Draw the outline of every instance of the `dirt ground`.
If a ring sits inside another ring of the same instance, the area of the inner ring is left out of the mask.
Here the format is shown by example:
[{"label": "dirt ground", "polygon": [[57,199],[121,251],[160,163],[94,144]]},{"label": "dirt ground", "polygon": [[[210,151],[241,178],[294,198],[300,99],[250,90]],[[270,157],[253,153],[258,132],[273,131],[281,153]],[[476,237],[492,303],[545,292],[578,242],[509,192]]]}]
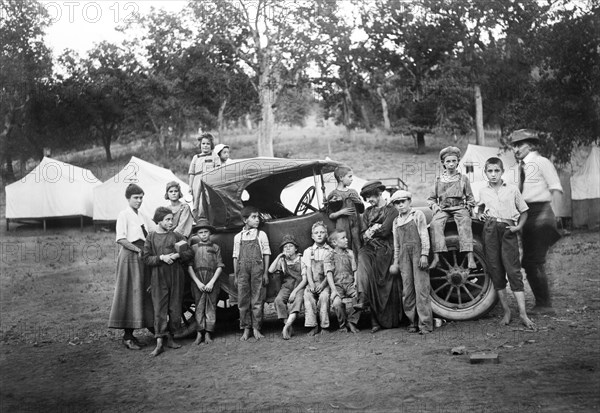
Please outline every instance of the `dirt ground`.
[{"label": "dirt ground", "polygon": [[[0,292],[0,411],[117,412],[167,411],[180,412],[242,412],[259,411],[290,412],[362,411],[385,412],[570,412],[597,411],[600,407],[600,350],[599,345],[600,285],[599,263],[600,241],[599,232],[575,232],[559,241],[548,258],[557,313],[556,317],[534,317],[538,331],[524,332],[515,321],[512,326],[499,326],[500,309],[496,307],[486,318],[468,322],[448,322],[429,336],[409,335],[404,328],[384,330],[374,335],[368,332],[368,320],[361,320],[362,332],[356,335],[334,332],[310,338],[302,326],[290,341],[280,339],[280,326],[268,304],[264,340],[240,343],[236,320],[220,318],[215,344],[196,346],[188,339],[180,350],[168,350],[156,359],[149,358],[150,347],[136,353],[122,347],[120,333],[106,328],[113,291],[116,250],[113,233],[94,233],[89,227],[83,230],[52,228],[46,233],[28,228],[2,233]],[[468,353],[486,351],[499,353],[499,364],[470,365]],[[450,355],[452,347],[465,345],[466,355]],[[151,347],[154,339],[146,332],[138,332]],[[526,299],[533,301],[528,286]]]}]

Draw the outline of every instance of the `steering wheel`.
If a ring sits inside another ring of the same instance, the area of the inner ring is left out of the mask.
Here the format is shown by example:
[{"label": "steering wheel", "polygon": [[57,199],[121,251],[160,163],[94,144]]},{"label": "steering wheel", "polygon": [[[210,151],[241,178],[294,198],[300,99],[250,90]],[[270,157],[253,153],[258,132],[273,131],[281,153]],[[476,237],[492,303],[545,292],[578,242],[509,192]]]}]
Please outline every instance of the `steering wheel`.
[{"label": "steering wheel", "polygon": [[294,211],[294,215],[302,215],[307,213],[309,209],[315,212],[319,210],[311,205],[316,193],[316,189],[315,186],[311,186],[304,192],[297,205]]}]

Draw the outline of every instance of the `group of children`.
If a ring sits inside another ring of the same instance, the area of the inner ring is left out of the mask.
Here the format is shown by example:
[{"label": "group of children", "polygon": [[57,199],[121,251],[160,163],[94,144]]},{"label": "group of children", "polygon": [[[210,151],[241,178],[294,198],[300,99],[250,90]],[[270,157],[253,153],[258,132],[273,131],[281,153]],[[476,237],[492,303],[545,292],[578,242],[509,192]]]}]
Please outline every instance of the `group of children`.
[{"label": "group of children", "polygon": [[[279,273],[282,285],[273,303],[278,317],[283,323],[282,338],[289,339],[293,334],[293,325],[303,307],[305,323],[310,336],[330,328],[330,307],[335,311],[339,330],[356,333],[362,306],[357,305],[356,255],[361,247],[363,234],[359,221],[364,206],[357,192],[350,188],[353,179],[351,167],[341,166],[334,171],[338,186],[327,198],[329,217],[335,224],[335,230],[328,234],[327,226],[321,221],[314,223],[311,229],[313,244],[302,252],[293,234],[285,234],[279,246],[281,252],[271,261],[271,251],[267,234],[259,228],[261,222],[260,211],[250,206],[242,208],[243,228],[233,240],[233,266],[242,335],[240,340],[245,341],[252,335],[260,340],[269,273]],[[215,329],[217,304],[224,265],[220,246],[209,239],[215,229],[204,219],[198,220],[189,234],[179,232],[182,215],[177,203],[182,194],[178,184],[168,183],[166,196],[171,202],[170,207],[158,207],[153,218],[156,229],[148,233],[144,219],[138,212],[144,191],[133,183],[125,191],[130,208],[119,216],[117,223],[117,241],[122,247],[117,272],[117,286],[109,326],[126,330],[123,341],[129,349],[139,349],[141,345],[133,335],[133,329],[144,327],[139,304],[144,300],[139,291],[151,290],[154,332],[157,342],[153,357],[164,351],[164,346],[179,348],[172,336],[180,326],[184,282],[187,273],[191,280],[192,292],[196,306],[197,337],[195,343],[210,343]],[[393,260],[389,272],[402,278],[402,308],[409,321],[408,332],[426,334],[433,331],[429,276],[428,270],[437,266],[440,254],[447,250],[443,227],[450,216],[457,223],[460,251],[467,254],[469,268],[476,268],[471,227],[472,211],[476,205],[468,179],[458,171],[459,148],[449,147],[441,151],[440,158],[444,169],[427,201],[433,213],[431,224],[433,259],[429,264],[430,242],[425,213],[411,207],[412,194],[404,190],[395,191],[389,200],[399,212],[393,223]],[[516,298],[522,323],[529,328],[535,326],[526,314],[517,237],[527,217],[527,206],[517,188],[501,180],[504,169],[501,159],[493,157],[487,160],[484,168],[489,184],[481,190],[477,218],[485,221],[483,235],[485,253],[489,264],[488,270],[505,312],[502,322],[508,324],[511,320],[506,291],[506,275]],[[143,284],[144,265],[150,273],[150,286]],[[133,293],[127,290],[132,282],[136,285]]]}]

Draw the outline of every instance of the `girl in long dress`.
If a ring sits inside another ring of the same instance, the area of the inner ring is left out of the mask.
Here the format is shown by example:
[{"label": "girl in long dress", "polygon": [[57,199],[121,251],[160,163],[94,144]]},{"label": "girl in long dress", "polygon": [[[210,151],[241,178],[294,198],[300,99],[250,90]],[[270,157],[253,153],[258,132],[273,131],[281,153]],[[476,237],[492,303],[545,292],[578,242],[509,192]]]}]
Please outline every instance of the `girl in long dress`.
[{"label": "girl in long dress", "polygon": [[193,201],[192,212],[195,219],[197,219],[202,215],[201,206],[201,174],[211,171],[217,167],[221,166],[221,161],[219,157],[212,154],[212,150],[214,149],[214,138],[212,134],[208,133],[202,133],[198,139],[199,143],[199,148],[201,152],[193,157],[188,170],[190,191],[193,197]]},{"label": "girl in long dress", "polygon": [[109,318],[108,328],[124,329],[123,343],[128,349],[135,350],[141,349],[142,345],[133,334],[135,328],[153,328],[153,315],[151,297],[146,291],[150,283],[149,277],[145,277],[145,270],[141,255],[146,237],[154,227],[153,222],[139,211],[144,195],[142,188],[135,184],[130,184],[124,192],[129,204],[128,208],[119,213],[116,223],[116,242],[121,246],[118,257],[117,263],[115,291]]},{"label": "girl in long dress", "polygon": [[361,190],[361,196],[371,204],[362,215],[362,223],[364,246],[359,250],[356,276],[359,296],[355,309],[360,310],[369,304],[371,311],[372,333],[376,332],[383,328],[398,327],[401,315],[401,282],[399,276],[390,274],[389,269],[393,259],[393,236],[392,227],[394,219],[398,216],[398,211],[381,196],[386,187],[379,181],[368,181]]}]

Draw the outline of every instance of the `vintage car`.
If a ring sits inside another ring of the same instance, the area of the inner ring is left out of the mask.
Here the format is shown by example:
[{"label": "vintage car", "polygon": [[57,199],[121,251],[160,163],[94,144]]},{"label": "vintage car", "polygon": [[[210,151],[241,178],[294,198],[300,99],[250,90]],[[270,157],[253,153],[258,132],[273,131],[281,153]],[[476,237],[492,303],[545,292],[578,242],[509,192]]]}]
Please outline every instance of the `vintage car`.
[{"label": "vintage car", "polygon": [[[203,175],[203,214],[217,230],[212,239],[221,246],[226,273],[231,275],[222,279],[222,289],[232,304],[236,303],[236,290],[233,284],[233,267],[232,252],[234,235],[242,229],[243,223],[240,212],[245,205],[256,206],[262,213],[264,222],[260,228],[268,235],[273,256],[279,253],[278,247],[284,234],[292,234],[298,241],[302,250],[311,245],[311,226],[317,221],[323,221],[333,230],[333,224],[324,211],[326,195],[336,186],[332,171],[340,164],[329,160],[316,160],[269,158],[253,158],[234,162],[216,169]],[[477,268],[473,270],[468,269],[466,255],[458,252],[458,238],[455,224],[450,220],[446,226],[446,239],[449,251],[441,255],[439,266],[430,272],[432,306],[435,314],[449,320],[466,320],[481,317],[495,305],[497,298],[489,276],[481,242],[482,223],[473,220],[474,252]],[[279,285],[275,276],[267,291],[267,302],[273,301]],[[432,215],[428,207],[417,207],[423,210],[429,222]]]}]

